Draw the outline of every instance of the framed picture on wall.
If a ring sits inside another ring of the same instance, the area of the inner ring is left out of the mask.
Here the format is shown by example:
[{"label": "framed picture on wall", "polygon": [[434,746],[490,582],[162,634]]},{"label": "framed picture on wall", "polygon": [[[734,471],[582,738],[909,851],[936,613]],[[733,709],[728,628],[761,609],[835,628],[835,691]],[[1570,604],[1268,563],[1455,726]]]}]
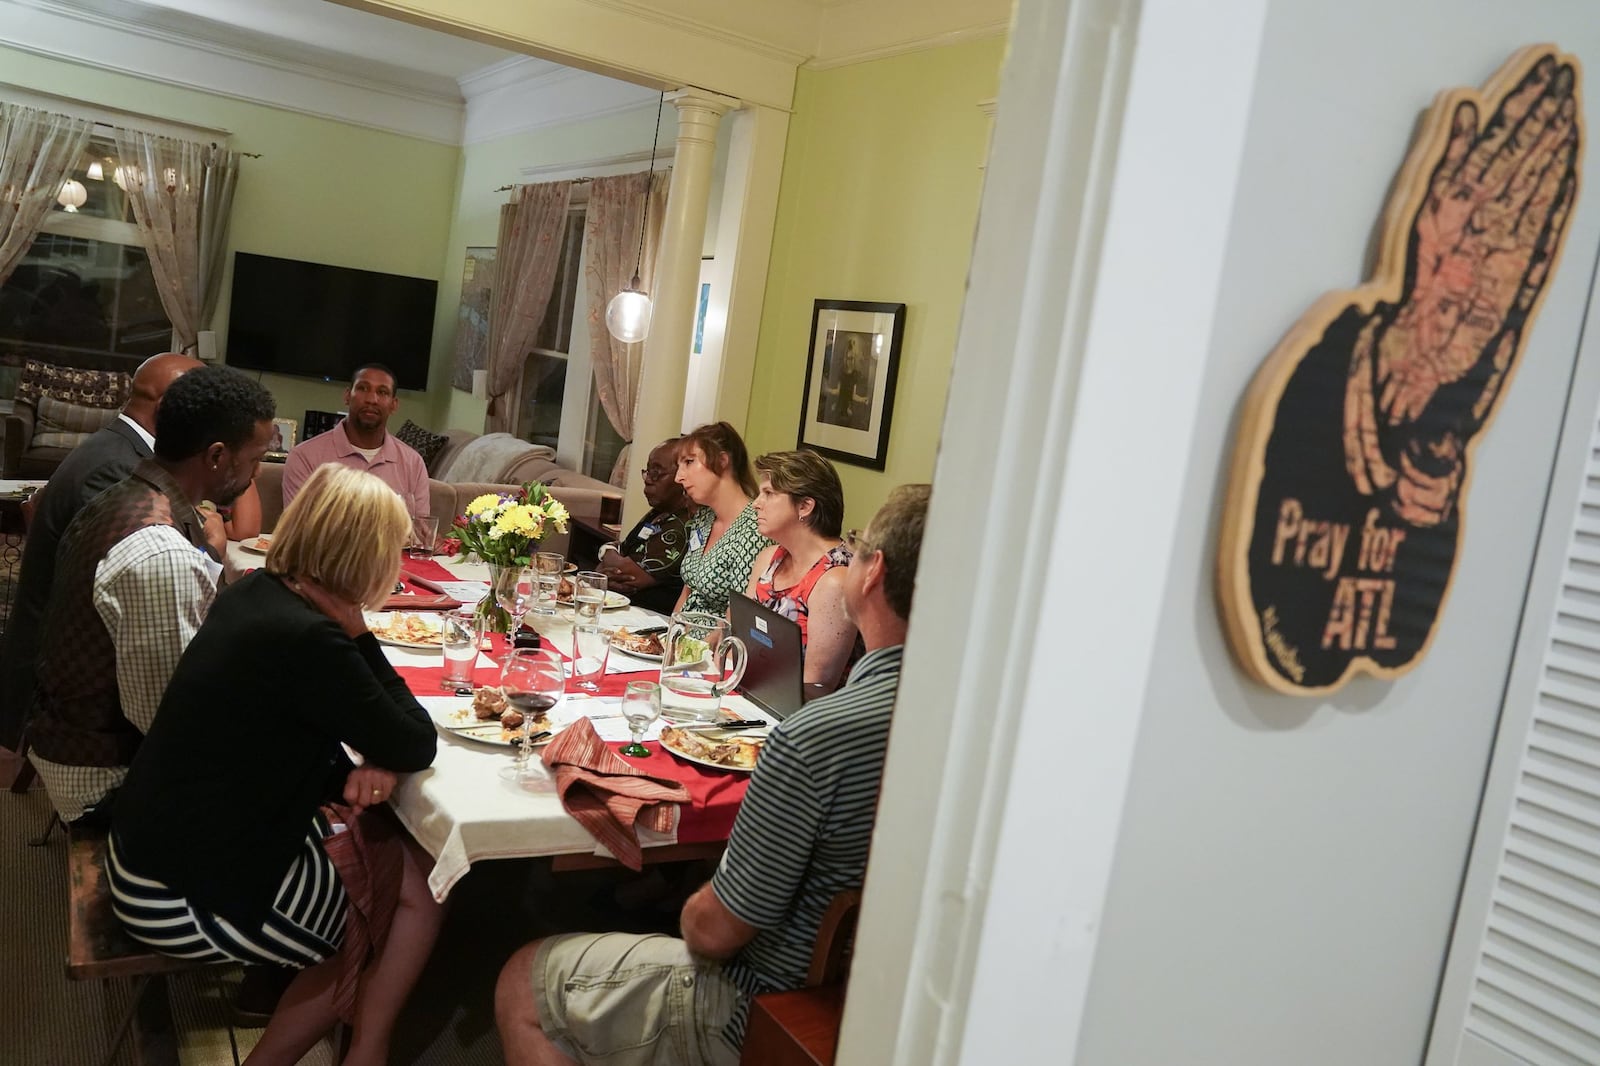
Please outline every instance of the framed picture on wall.
[{"label": "framed picture on wall", "polygon": [[831,300],[815,300],[797,446],[814,450],[836,460],[879,470],[885,470],[899,359],[905,326],[906,304]]},{"label": "framed picture on wall", "polygon": [[276,418],[272,420],[272,433],[268,444],[267,457],[284,457],[296,444],[297,421],[290,419]]}]

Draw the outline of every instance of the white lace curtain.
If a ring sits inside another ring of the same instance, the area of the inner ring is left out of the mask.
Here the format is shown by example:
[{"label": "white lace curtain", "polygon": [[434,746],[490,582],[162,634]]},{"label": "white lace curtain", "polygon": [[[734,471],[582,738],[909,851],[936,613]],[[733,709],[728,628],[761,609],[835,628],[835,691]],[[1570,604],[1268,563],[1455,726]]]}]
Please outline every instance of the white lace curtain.
[{"label": "white lace curtain", "polygon": [[68,176],[78,162],[93,130],[93,121],[0,102],[0,284],[4,284],[28,250]]},{"label": "white lace curtain", "polygon": [[162,304],[173,327],[173,350],[185,350],[196,343],[199,331],[209,328],[218,297],[225,259],[227,231],[239,172],[240,154],[220,147],[119,128],[114,131],[122,176]]},{"label": "white lace curtain", "polygon": [[[593,179],[590,190],[585,227],[586,273],[589,335],[595,382],[601,405],[613,428],[626,443],[609,477],[613,485],[623,486],[630,455],[644,347],[643,343],[626,344],[614,338],[604,324],[604,314],[610,300],[631,282],[637,260],[642,287],[651,290],[669,183],[669,172],[638,173]],[[649,187],[648,231],[645,235],[642,260],[639,256],[640,228],[645,225],[645,189]]]},{"label": "white lace curtain", "polygon": [[495,284],[491,299],[487,365],[488,404],[484,432],[504,432],[513,429],[518,398],[514,392],[548,306],[559,266],[572,182],[565,181],[515,187],[511,201],[501,208]]}]

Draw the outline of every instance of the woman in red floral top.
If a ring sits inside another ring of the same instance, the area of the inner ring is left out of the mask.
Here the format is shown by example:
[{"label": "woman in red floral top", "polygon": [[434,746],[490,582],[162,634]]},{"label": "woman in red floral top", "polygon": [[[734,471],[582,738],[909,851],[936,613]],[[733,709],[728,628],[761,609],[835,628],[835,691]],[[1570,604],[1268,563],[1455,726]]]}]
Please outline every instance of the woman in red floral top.
[{"label": "woman in red floral top", "polygon": [[754,504],[759,532],[777,543],[755,557],[746,595],[799,624],[805,653],[804,682],[825,692],[838,687],[859,641],[856,626],[845,613],[844,574],[852,554],[839,538],[843,517],[843,489],[833,466],[817,453],[803,450],[770,453],[755,461],[759,490]]}]

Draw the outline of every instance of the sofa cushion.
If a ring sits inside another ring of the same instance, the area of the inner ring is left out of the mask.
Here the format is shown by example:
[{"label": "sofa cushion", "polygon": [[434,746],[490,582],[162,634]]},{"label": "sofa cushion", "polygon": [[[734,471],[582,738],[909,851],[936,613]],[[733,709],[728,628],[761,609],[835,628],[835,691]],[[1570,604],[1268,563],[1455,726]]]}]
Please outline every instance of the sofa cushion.
[{"label": "sofa cushion", "polygon": [[41,395],[36,402],[36,419],[34,435],[29,445],[30,449],[43,447],[71,449],[79,445],[95,432],[115,421],[119,414],[119,409],[90,406],[59,400],[50,395]]},{"label": "sofa cushion", "polygon": [[408,419],[394,436],[417,451],[426,466],[432,469],[436,458],[450,440],[446,435],[434,433]]},{"label": "sofa cushion", "polygon": [[505,433],[491,433],[473,439],[457,452],[446,468],[436,476],[449,482],[519,483],[532,479],[516,475],[517,466],[527,458],[536,457],[545,460],[553,460],[554,452],[547,447],[532,444]]},{"label": "sofa cushion", "polygon": [[117,371],[100,371],[55,365],[35,360],[27,360],[19,377],[15,394],[15,400],[33,403],[46,396],[77,405],[99,408],[120,408],[131,396],[131,375]]}]

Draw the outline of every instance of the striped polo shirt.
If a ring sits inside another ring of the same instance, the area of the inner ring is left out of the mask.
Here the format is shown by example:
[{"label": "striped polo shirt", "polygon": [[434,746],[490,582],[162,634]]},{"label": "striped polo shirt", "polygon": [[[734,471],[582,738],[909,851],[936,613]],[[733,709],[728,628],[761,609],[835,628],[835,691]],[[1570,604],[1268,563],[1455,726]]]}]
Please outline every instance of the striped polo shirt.
[{"label": "striped polo shirt", "polygon": [[[802,988],[822,917],[836,893],[860,887],[863,883],[903,650],[899,645],[871,651],[856,664],[844,689],[809,703],[774,729],[765,746],[711,887],[731,913],[760,931],[723,969],[736,987],[749,994]],[[725,1035],[736,1046],[742,1044],[745,1010],[738,1011]]]}]

